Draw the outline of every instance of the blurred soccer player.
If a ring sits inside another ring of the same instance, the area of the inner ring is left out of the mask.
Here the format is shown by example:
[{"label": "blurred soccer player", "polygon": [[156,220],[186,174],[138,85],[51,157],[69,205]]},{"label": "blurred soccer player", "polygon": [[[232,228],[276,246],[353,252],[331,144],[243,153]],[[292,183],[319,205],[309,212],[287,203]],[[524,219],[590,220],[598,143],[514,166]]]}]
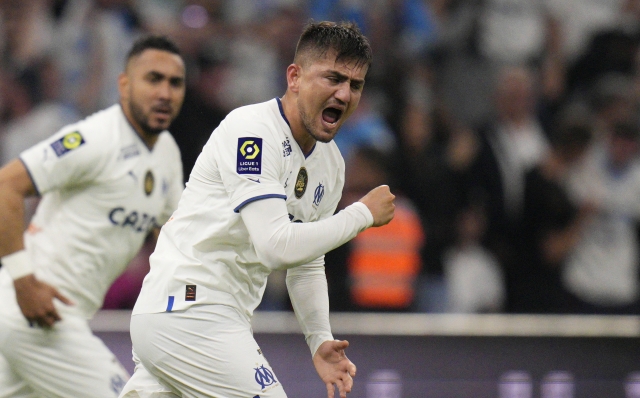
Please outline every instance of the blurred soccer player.
[{"label": "blurred soccer player", "polygon": [[[0,170],[0,301],[0,397],[116,397],[128,378],[128,374],[107,347],[90,330],[87,322],[100,307],[107,289],[140,249],[147,235],[165,222],[177,205],[183,186],[179,148],[166,130],[181,108],[185,89],[185,70],[183,61],[175,44],[163,37],[150,36],[137,41],[129,52],[125,68],[118,81],[121,102],[64,128],[50,138],[27,150]],[[31,225],[23,236],[23,198],[38,193],[42,198]]]},{"label": "blurred soccer player", "polygon": [[253,337],[250,322],[254,310],[261,301],[268,275],[273,269],[288,269],[287,284],[293,306],[311,351],[313,364],[326,387],[328,396],[333,398],[335,385],[343,398],[352,388],[355,366],[345,355],[346,341],[334,341],[329,324],[327,285],[324,270],[324,253],[350,240],[367,227],[384,225],[393,218],[394,198],[387,186],[378,186],[357,202],[334,215],[344,184],[344,162],[333,139],[341,125],[357,107],[371,60],[371,51],[367,40],[354,24],[322,22],[308,24],[300,38],[293,63],[286,70],[288,89],[283,97],[237,109],[231,112],[210,137],[195,165],[177,211],[162,229],[156,248],[150,259],[151,267],[133,312],[131,330],[136,370],[120,396],[129,398],[164,392],[162,396],[248,398],[286,397],[283,387]]}]

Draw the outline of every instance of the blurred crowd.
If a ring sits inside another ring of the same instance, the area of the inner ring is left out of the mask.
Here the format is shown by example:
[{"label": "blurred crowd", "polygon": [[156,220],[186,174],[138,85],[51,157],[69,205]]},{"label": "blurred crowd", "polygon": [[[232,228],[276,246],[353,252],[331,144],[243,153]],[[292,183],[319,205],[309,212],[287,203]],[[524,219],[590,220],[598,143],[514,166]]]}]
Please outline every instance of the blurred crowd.
[{"label": "blurred crowd", "polygon": [[[372,43],[374,57],[360,106],[335,139],[348,165],[342,208],[379,184],[389,184],[398,198],[396,216],[388,226],[369,230],[325,256],[332,310],[368,311],[640,314],[640,101],[640,0],[0,0],[0,165],[63,126],[118,101],[116,81],[131,43],[143,33],[163,33],[178,42],[187,64],[188,86],[184,105],[171,130],[182,151],[186,179],[210,133],[232,108],[281,96],[287,88],[284,71],[292,59],[298,34],[308,20],[355,20]],[[107,295],[105,308],[131,308],[148,267],[147,257],[153,248],[149,243]],[[289,309],[282,273],[272,274],[261,309]]]}]

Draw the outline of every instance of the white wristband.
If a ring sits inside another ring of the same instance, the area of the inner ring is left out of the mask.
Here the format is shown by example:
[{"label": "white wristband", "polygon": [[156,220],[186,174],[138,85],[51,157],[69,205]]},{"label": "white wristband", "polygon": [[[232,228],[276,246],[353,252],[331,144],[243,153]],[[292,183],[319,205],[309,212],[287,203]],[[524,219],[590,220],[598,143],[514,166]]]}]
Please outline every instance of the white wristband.
[{"label": "white wristband", "polygon": [[3,268],[6,268],[10,276],[15,280],[30,274],[34,272],[28,253],[24,250],[18,251],[3,257],[0,259]]}]

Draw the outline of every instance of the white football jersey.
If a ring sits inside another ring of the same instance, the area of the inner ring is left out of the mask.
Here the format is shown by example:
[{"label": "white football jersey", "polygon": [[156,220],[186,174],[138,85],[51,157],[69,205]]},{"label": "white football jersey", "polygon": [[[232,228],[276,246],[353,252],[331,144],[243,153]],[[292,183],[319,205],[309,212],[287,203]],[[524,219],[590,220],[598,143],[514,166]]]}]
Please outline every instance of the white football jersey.
[{"label": "white football jersey", "polygon": [[[51,284],[76,304],[67,311],[90,318],[101,306],[107,290],[139,250],[150,230],[165,223],[176,207],[183,189],[181,157],[179,150],[171,135],[166,131],[161,133],[153,149],[148,148],[126,119],[120,105],[115,105],[74,124],[66,126],[50,138],[23,152],[20,156],[42,198],[32,222],[25,233],[25,246],[34,264],[36,277]],[[4,274],[3,283],[10,290],[12,285]]]},{"label": "white football jersey", "polygon": [[133,314],[181,310],[200,304],[222,304],[234,306],[249,318],[261,300],[270,269],[260,262],[239,211],[247,203],[266,198],[282,198],[286,203],[291,222],[312,222],[332,216],[340,199],[344,183],[344,161],[334,142],[324,143],[318,142],[312,152],[306,157],[293,137],[279,98],[266,102],[243,107],[233,110],[212,134],[196,163],[176,211],[162,229],[156,248],[150,259],[151,269],[145,280]]}]

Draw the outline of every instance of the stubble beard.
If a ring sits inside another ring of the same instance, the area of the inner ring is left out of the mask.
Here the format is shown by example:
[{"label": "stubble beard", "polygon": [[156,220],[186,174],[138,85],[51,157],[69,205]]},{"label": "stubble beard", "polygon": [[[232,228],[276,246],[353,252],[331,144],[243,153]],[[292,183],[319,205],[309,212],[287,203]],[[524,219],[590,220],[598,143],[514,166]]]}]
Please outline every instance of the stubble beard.
[{"label": "stubble beard", "polygon": [[145,134],[158,136],[166,128],[152,128],[149,123],[149,118],[144,112],[141,106],[134,102],[135,101],[130,101],[129,105],[129,109],[133,119],[138,124]]},{"label": "stubble beard", "polygon": [[317,141],[321,142],[326,143],[330,142],[333,138],[333,136],[328,137],[320,135],[317,131],[313,126],[314,122],[313,118],[309,116],[309,114],[304,106],[298,100],[298,108],[303,126],[304,126],[308,134],[312,137]]}]

